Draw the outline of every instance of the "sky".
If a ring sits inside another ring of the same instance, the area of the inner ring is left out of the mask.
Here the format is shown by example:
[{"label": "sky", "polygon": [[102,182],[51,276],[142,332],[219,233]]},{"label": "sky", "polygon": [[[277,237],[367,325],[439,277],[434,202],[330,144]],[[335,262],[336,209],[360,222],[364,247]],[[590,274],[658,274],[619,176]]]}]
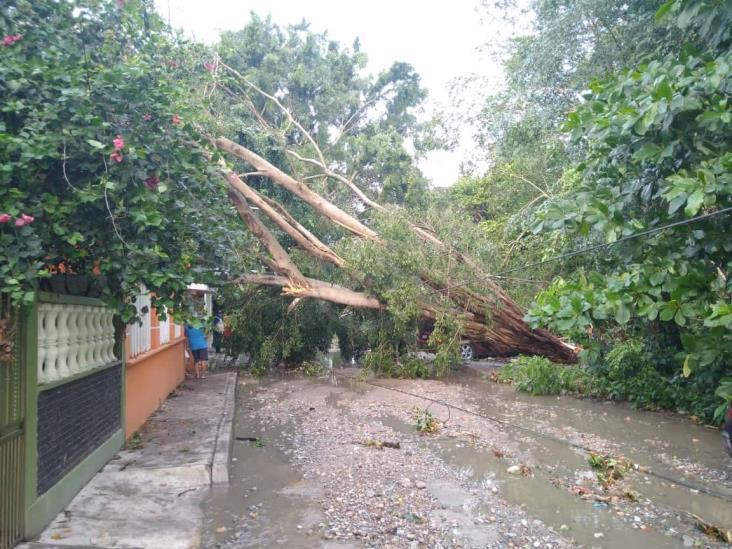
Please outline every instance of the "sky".
[{"label": "sky", "polygon": [[[248,21],[251,10],[263,17],[270,13],[274,22],[281,25],[299,23],[305,18],[316,32],[328,31],[328,37],[350,46],[357,37],[361,40],[361,50],[369,56],[368,72],[375,73],[387,68],[395,61],[405,61],[414,66],[429,92],[425,117],[449,102],[449,85],[455,78],[474,73],[500,80],[500,67],[478,50],[479,46],[495,39],[502,31],[495,22],[483,21],[475,0],[371,0],[364,2],[325,0],[156,0],[157,9],[172,25],[198,41],[213,43],[221,31],[241,29]],[[458,177],[460,162],[471,152],[470,131],[464,131],[458,147],[453,152],[439,151],[431,153],[419,164],[424,173],[437,186],[451,185]]]}]

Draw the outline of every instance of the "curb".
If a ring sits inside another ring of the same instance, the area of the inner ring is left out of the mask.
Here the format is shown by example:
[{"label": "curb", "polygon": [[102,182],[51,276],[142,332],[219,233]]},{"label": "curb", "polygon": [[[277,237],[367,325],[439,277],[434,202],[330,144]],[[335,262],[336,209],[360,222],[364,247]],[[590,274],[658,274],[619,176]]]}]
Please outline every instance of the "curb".
[{"label": "curb", "polygon": [[229,472],[228,468],[233,438],[233,424],[235,405],[235,394],[237,374],[233,372],[225,374],[227,378],[224,390],[224,398],[222,414],[217,429],[216,442],[212,456],[210,480],[210,484],[220,484],[229,482]]}]

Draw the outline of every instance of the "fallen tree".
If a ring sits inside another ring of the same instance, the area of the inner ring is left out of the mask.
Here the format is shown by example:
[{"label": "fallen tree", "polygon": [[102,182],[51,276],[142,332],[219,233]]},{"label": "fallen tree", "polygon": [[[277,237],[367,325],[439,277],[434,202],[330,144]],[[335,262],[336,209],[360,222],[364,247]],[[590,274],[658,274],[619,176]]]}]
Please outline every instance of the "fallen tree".
[{"label": "fallen tree", "polygon": [[[263,261],[276,274],[242,276],[235,281],[241,284],[256,284],[282,287],[282,294],[290,297],[321,299],[352,307],[390,310],[390,288],[376,288],[370,280],[368,270],[362,271],[320,240],[295,219],[282,204],[257,192],[239,175],[222,163],[221,172],[229,187],[231,200],[248,229],[258,238],[269,254]],[[444,314],[459,321],[461,337],[482,342],[498,354],[537,354],[558,362],[568,363],[576,361],[576,350],[546,330],[532,329],[523,321],[523,313],[492,276],[482,272],[478,263],[445,242],[433,230],[407,220],[408,231],[416,240],[412,247],[427,247],[432,258],[439,258],[439,262],[460,265],[461,273],[470,273],[470,282],[437,270],[431,265],[419,265],[413,273],[411,284],[425,288],[415,295],[418,316],[436,323]],[[285,172],[252,150],[225,137],[219,137],[211,140],[219,150],[244,162],[255,170],[249,174],[268,178],[271,182],[305,202],[317,213],[351,234],[353,239],[372,249],[389,250],[390,241],[374,229],[317,193],[302,181]],[[394,218],[404,217],[400,210],[374,202],[349,178],[330,168],[321,149],[310,134],[278,99],[255,86],[233,69],[224,66],[234,77],[273,103],[286,118],[289,124],[295,126],[315,156],[311,158],[285,147],[285,153],[301,163],[318,169],[312,177],[331,178],[343,184],[364,207]],[[274,235],[249,206],[250,201],[277,227],[290,237],[310,257],[337,267],[357,289],[352,289],[304,276]],[[260,121],[262,113],[255,113]]]}]

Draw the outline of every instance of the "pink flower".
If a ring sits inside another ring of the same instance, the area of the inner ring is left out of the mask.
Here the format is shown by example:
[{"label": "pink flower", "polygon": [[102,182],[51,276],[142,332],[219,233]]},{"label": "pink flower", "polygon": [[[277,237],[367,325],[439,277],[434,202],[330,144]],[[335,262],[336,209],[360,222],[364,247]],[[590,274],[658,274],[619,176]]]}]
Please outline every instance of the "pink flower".
[{"label": "pink flower", "polygon": [[116,161],[114,162],[120,163],[123,161],[123,157],[117,150],[110,155],[110,159]]},{"label": "pink flower", "polygon": [[34,217],[24,213],[21,215],[21,219],[26,223],[24,224],[29,224],[33,222],[34,221]]},{"label": "pink flower", "polygon": [[116,3],[119,9],[123,8],[125,4],[125,0],[116,0]]},{"label": "pink flower", "polygon": [[143,120],[146,121],[150,121],[152,119],[152,115],[148,113],[145,113],[143,116]]},{"label": "pink flower", "polygon": [[5,223],[9,222],[11,218],[10,214],[6,213],[2,213],[4,214],[0,214],[0,223]]},{"label": "pink flower", "polygon": [[10,46],[12,45],[16,42],[22,39],[23,35],[19,34],[14,34],[16,35],[8,35],[3,38],[3,42],[4,46]]},{"label": "pink flower", "polygon": [[204,63],[204,68],[208,71],[212,73],[218,68],[218,63]]},{"label": "pink flower", "polygon": [[171,119],[172,123],[176,125],[180,124],[181,122],[181,120],[178,114],[174,114]]},{"label": "pink flower", "polygon": [[125,142],[123,138],[119,135],[117,135],[117,137],[112,140],[115,150],[118,151],[125,147]]},{"label": "pink flower", "polygon": [[15,224],[16,227],[23,227],[26,223],[26,221],[21,218],[17,218],[19,219],[16,219]]},{"label": "pink flower", "polygon": [[149,177],[143,182],[148,189],[153,190],[157,189],[159,182],[159,178],[155,175],[153,175]]}]

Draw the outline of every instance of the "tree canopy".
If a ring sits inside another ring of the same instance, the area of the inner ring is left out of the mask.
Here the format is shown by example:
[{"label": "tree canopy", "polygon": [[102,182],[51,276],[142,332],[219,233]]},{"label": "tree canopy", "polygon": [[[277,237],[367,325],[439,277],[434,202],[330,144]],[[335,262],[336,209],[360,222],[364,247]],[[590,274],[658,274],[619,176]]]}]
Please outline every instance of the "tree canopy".
[{"label": "tree canopy", "polygon": [[[0,266],[3,289],[19,304],[28,303],[44,280],[60,273],[90,275],[127,321],[137,313],[128,300],[144,285],[154,293],[156,304],[182,310],[186,286],[194,280],[220,284],[245,335],[238,341],[263,367],[280,360],[306,360],[338,334],[346,355],[356,347],[373,349],[368,362],[392,373],[426,374],[413,358],[418,321],[430,323],[438,356],[433,372],[444,372],[456,356],[456,343],[466,338],[488,342],[496,353],[526,352],[571,362],[576,353],[547,328],[583,346],[582,365],[607,383],[606,392],[650,405],[684,408],[709,418],[720,397],[731,399],[732,315],[728,208],[732,208],[730,85],[732,9],[726,2],[703,0],[632,1],[530,0],[527,32],[511,39],[500,53],[506,77],[502,89],[484,95],[470,119],[489,169],[468,172],[450,190],[431,189],[416,164],[420,155],[440,145],[422,111],[427,93],[412,66],[399,61],[376,76],[369,73],[358,39],[346,46],[303,24],[282,27],[254,13],[241,30],[224,33],[213,47],[193,43],[170,31],[148,0],[75,0],[70,2],[13,0],[0,6],[0,90],[5,100],[0,116],[0,240],[6,260]],[[488,14],[516,14],[521,2],[483,2]]]}]

